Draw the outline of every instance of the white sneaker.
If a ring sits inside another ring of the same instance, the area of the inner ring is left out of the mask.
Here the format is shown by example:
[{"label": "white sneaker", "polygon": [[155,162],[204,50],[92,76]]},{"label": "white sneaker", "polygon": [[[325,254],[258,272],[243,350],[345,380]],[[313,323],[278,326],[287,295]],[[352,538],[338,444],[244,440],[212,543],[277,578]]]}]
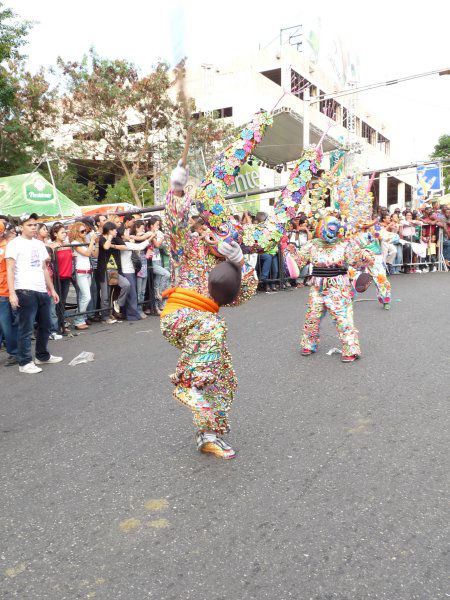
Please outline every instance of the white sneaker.
[{"label": "white sneaker", "polygon": [[29,374],[35,374],[43,371],[42,370],[42,369],[36,366],[35,362],[30,362],[23,366],[19,366],[19,372]]},{"label": "white sneaker", "polygon": [[38,364],[42,364],[57,363],[63,361],[63,357],[61,357],[50,355],[49,359],[46,361],[42,361],[37,358],[35,359],[35,363]]},{"label": "white sneaker", "polygon": [[57,332],[52,332],[49,337],[49,339],[55,340],[59,340],[62,339],[63,336],[59,334],[55,333]]},{"label": "white sneaker", "polygon": [[117,323],[117,320],[113,318],[109,318],[104,321],[107,324],[112,324]]},{"label": "white sneaker", "polygon": [[142,310],[140,313],[141,318],[143,319],[147,318],[147,316]]}]

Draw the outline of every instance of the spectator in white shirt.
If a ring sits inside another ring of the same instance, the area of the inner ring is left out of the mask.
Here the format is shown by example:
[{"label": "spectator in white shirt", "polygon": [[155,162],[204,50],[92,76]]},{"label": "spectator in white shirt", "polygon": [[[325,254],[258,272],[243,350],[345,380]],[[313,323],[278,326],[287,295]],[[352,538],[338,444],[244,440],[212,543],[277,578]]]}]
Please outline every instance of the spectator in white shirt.
[{"label": "spectator in white shirt", "polygon": [[[47,266],[49,257],[45,244],[35,238],[37,225],[37,213],[23,215],[20,219],[21,235],[12,240],[7,246],[6,254],[9,295],[12,310],[17,309],[19,318],[18,329],[18,352],[17,357],[20,372],[31,374],[38,373],[43,370],[37,365],[62,361],[62,357],[52,356],[48,351],[48,342],[51,324],[50,319],[50,299],[49,292],[55,303],[59,303],[59,298],[54,288]],[[31,351],[31,341],[35,320],[37,324],[35,356],[35,362],[33,362]]]}]

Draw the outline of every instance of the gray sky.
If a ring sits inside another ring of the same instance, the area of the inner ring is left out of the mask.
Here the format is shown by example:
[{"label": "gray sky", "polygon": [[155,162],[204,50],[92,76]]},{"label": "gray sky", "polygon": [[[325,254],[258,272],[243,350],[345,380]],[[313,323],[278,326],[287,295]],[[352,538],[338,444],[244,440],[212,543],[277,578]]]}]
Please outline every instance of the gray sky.
[{"label": "gray sky", "polygon": [[[31,69],[54,64],[58,55],[66,59],[79,59],[92,45],[102,55],[112,58],[125,58],[134,62],[145,72],[160,58],[171,60],[174,54],[185,53],[192,62],[225,63],[227,59],[263,46],[278,36],[280,28],[319,18],[325,26],[340,36],[359,58],[361,83],[377,82],[435,69],[450,68],[450,46],[448,28],[450,17],[450,3],[443,0],[369,0],[323,0],[306,2],[286,0],[250,2],[231,0],[222,3],[203,0],[166,0],[162,2],[143,0],[79,0],[75,3],[58,0],[3,0],[22,17],[36,21],[27,50]],[[411,161],[427,159],[440,134],[450,134],[450,77],[433,76],[361,94],[361,101],[389,126],[401,159]]]}]

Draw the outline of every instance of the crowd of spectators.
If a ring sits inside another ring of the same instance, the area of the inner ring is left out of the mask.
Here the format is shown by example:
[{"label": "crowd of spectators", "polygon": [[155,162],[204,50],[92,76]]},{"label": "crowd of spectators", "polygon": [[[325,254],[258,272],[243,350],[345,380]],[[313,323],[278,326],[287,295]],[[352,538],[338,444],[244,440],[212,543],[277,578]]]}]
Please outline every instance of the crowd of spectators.
[{"label": "crowd of spectators", "polygon": [[373,217],[373,221],[389,234],[393,234],[389,241],[389,236],[382,236],[382,253],[387,266],[388,274],[393,275],[401,273],[420,273],[438,270],[438,257],[442,256],[446,266],[450,268],[450,207],[441,207],[437,201],[430,204],[425,204],[417,210],[406,209],[402,211],[397,207],[391,214],[387,208],[380,207]]},{"label": "crowd of spectators", "polygon": [[[114,216],[83,217],[72,223],[57,222],[50,225],[37,222],[36,215],[24,215],[17,224],[0,215],[0,346],[5,345],[8,353],[7,364],[18,364],[24,372],[36,373],[41,370],[37,365],[39,352],[46,362],[48,338],[57,340],[71,333],[71,329],[83,331],[96,321],[112,324],[120,320],[138,321],[145,318],[153,311],[159,314],[163,308],[162,292],[170,283],[169,258],[164,242],[160,217],[154,216],[147,220],[139,220],[130,214],[122,218]],[[24,336],[24,331],[19,322],[21,314],[31,292],[23,292],[26,278],[33,284],[33,278],[40,283],[33,292],[36,301],[28,312],[34,322],[26,325],[27,355],[20,359],[20,338]],[[12,259],[15,280],[12,295],[8,283],[8,258]],[[31,335],[36,337],[36,361],[31,360]],[[17,293],[18,305],[12,306],[11,297]],[[68,303],[71,287],[74,301],[72,306]],[[17,250],[26,252],[23,257]]]},{"label": "crowd of spectators", "polygon": [[[436,271],[438,267],[438,257],[442,256],[446,266],[450,269],[450,206],[441,207],[438,201],[426,203],[416,210],[395,208],[391,213],[388,208],[380,207],[372,216],[372,220],[366,225],[381,231],[381,248],[388,275]],[[287,267],[281,258],[279,248],[267,254],[254,255],[249,258],[255,267],[260,281],[259,290],[268,293],[274,293],[281,289],[287,289],[291,286],[302,287],[310,283],[310,266],[304,267],[297,278],[290,278]],[[314,237],[314,227],[303,212],[290,221],[289,231],[281,240],[281,251],[287,250],[293,252]],[[242,223],[262,223],[268,216],[266,212],[259,212],[253,215],[245,210],[242,215],[234,215],[234,219]],[[285,270],[282,278],[280,269]]]},{"label": "crowd of spectators", "polygon": [[[120,320],[138,321],[155,311],[159,315],[163,308],[162,292],[170,285],[170,258],[164,242],[161,219],[158,215],[142,221],[127,213],[122,219],[116,215],[84,217],[70,224],[59,222],[49,225],[37,222],[32,216],[30,221],[19,220],[19,226],[0,214],[0,347],[5,344],[8,355],[7,364],[17,364],[25,368],[31,356],[31,336],[34,328],[36,340],[36,358],[42,362],[59,358],[49,356],[44,331],[48,326],[49,336],[55,340],[71,333],[71,327],[79,331],[88,329],[95,321],[113,324]],[[436,270],[439,256],[450,269],[450,207],[441,207],[437,201],[415,210],[395,208],[392,212],[382,206],[373,215],[369,226],[386,233],[381,236],[381,247],[388,274],[419,273]],[[288,232],[282,238],[280,246],[267,253],[248,255],[248,260],[257,270],[260,291],[269,293],[310,284],[310,269],[307,265],[296,277],[292,277],[281,255],[286,250],[294,252],[314,237],[313,226],[305,214],[301,213],[291,220]],[[16,308],[11,303],[7,275],[8,245],[14,241],[16,273],[15,286],[17,291],[17,280],[31,279],[32,292],[18,288]],[[263,223],[269,216],[263,211],[252,214],[245,210],[241,215],[234,215],[235,220],[242,224]],[[190,225],[193,232],[202,230],[201,219],[193,218]],[[77,303],[72,308],[68,302],[71,286]],[[34,271],[43,256],[46,267],[40,272]],[[18,319],[18,305],[22,305],[22,324]],[[42,370],[33,363],[30,373]],[[27,341],[18,343],[17,336],[25,337]],[[31,261],[33,269],[27,267],[27,260]],[[16,270],[23,264],[24,272]],[[17,360],[18,353],[22,352],[22,358]]]}]

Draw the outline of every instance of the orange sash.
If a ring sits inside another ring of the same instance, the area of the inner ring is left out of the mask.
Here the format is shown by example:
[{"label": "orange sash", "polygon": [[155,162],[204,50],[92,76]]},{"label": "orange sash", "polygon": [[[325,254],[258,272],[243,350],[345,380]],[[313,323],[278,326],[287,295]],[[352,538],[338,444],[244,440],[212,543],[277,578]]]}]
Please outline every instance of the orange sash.
[{"label": "orange sash", "polygon": [[163,298],[167,296],[168,300],[160,316],[162,317],[172,313],[181,308],[186,307],[201,311],[207,312],[218,313],[219,307],[214,301],[190,289],[177,287],[166,289],[162,294]]}]

